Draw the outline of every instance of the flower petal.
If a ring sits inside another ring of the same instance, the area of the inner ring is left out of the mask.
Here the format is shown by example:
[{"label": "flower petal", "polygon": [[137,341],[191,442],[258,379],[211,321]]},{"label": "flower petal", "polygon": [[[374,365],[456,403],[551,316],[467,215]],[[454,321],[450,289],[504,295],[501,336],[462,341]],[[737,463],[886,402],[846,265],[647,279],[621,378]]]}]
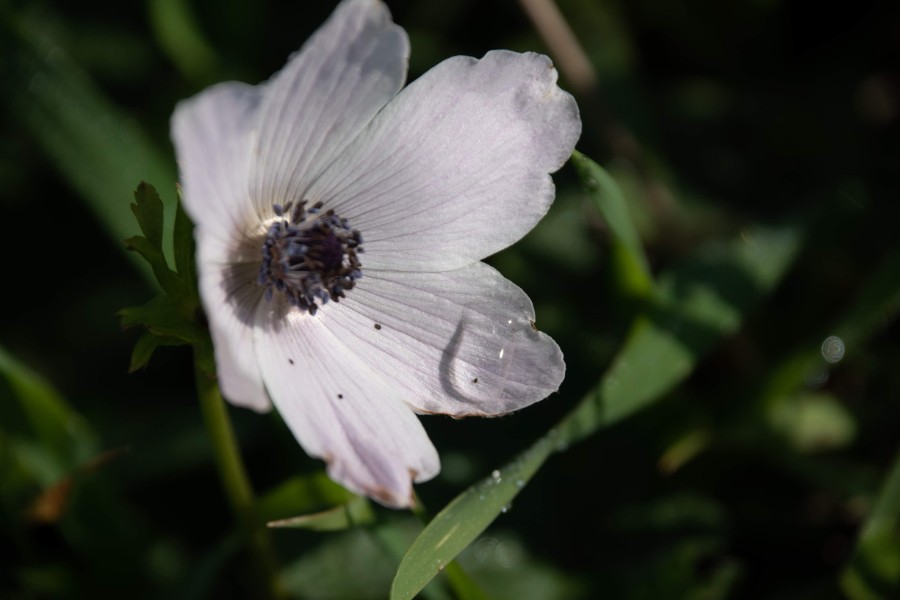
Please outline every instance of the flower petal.
[{"label": "flower petal", "polygon": [[263,412],[271,408],[253,353],[251,324],[256,305],[261,297],[261,290],[252,286],[258,268],[245,265],[227,266],[246,245],[242,241],[256,218],[248,199],[248,176],[252,150],[252,127],[260,97],[258,88],[238,83],[224,83],[178,104],[172,119],[172,135],[180,168],[184,207],[196,225],[195,232],[200,278],[200,293],[208,319],[214,346],[218,377],[223,395],[232,403]]},{"label": "flower petal", "polygon": [[256,354],[270,397],[299,442],[309,455],[323,458],[328,464],[329,476],[352,491],[370,496],[387,506],[404,507],[412,505],[412,480],[425,481],[439,472],[439,459],[418,418],[398,397],[391,387],[326,327],[321,311],[314,317],[295,310],[285,310],[285,303],[277,299],[261,305],[258,317],[261,326],[256,330]]},{"label": "flower petal", "polygon": [[265,86],[265,98],[262,104],[257,161],[252,176],[252,194],[262,217],[271,217],[272,204],[302,199],[308,186],[360,132],[372,118],[400,89],[405,81],[410,44],[404,30],[392,22],[389,11],[383,3],[373,0],[347,0],[339,5],[329,19]]},{"label": "flower petal", "polygon": [[185,209],[195,224],[208,230],[218,240],[225,243],[245,229],[251,217],[256,220],[248,199],[248,176],[253,153],[252,130],[261,96],[258,88],[244,84],[230,82],[217,85],[193,97],[178,104],[172,118],[172,132],[179,168]]},{"label": "flower petal", "polygon": [[485,263],[475,263],[459,270],[431,273],[369,272],[338,305],[328,305],[320,311],[322,321],[337,338],[348,341],[357,355],[385,378],[404,391],[403,398],[419,412],[450,414],[455,417],[473,415],[492,416],[520,409],[544,398],[558,389],[566,371],[562,354],[553,339],[535,328],[533,307],[526,293]]},{"label": "flower petal", "polygon": [[257,308],[262,298],[262,291],[254,282],[259,265],[245,264],[223,268],[219,265],[201,263],[200,291],[208,321],[214,347],[217,375],[222,394],[230,403],[262,412],[270,410],[271,406],[255,356],[253,325]]},{"label": "flower petal", "polygon": [[366,249],[365,268],[414,271],[440,271],[462,267],[509,246],[529,231],[546,212],[554,198],[554,185],[548,174],[560,168],[572,152],[582,129],[576,101],[556,85],[557,74],[548,57],[532,53],[520,54],[507,51],[490,51],[482,60],[456,56],[437,65],[397,95],[309,190],[307,197],[323,201],[362,232]]}]

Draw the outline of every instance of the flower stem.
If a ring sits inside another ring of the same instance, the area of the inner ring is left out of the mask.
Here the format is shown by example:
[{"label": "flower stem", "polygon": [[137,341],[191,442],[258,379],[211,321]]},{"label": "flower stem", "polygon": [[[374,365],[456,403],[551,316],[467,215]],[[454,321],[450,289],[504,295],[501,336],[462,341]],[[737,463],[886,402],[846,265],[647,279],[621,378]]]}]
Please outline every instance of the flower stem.
[{"label": "flower stem", "polygon": [[248,552],[259,589],[259,597],[279,599],[286,597],[278,582],[278,571],[277,560],[268,529],[258,521],[254,510],[255,498],[240,455],[228,411],[215,380],[198,367],[199,361],[195,350],[195,375],[197,392],[209,437],[212,444],[217,468],[242,538]]}]

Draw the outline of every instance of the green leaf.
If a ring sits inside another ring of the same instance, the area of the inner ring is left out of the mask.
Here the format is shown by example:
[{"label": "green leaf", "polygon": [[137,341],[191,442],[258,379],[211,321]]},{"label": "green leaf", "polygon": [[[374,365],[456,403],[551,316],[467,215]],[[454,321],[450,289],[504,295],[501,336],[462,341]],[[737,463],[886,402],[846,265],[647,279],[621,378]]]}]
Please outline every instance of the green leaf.
[{"label": "green leaf", "polygon": [[205,39],[191,11],[191,4],[185,0],[152,0],[149,4],[149,15],[154,34],[161,48],[184,76],[202,83],[210,83],[210,76],[219,66],[216,52]]},{"label": "green leaf", "polygon": [[355,496],[339,485],[335,483],[322,471],[317,471],[313,473],[292,477],[267,492],[258,499],[256,509],[260,521],[265,522],[284,519],[300,513],[310,513],[349,502]]},{"label": "green leaf", "polygon": [[853,600],[872,600],[898,597],[900,593],[900,454],[898,454],[888,475],[874,507],[861,531],[856,549],[850,562],[841,575],[841,584],[845,593]]},{"label": "green leaf", "polygon": [[558,436],[552,432],[534,444],[514,461],[466,490],[437,514],[406,552],[399,566],[391,588],[391,600],[411,600],[439,572],[444,568],[502,513],[546,459],[561,444]]},{"label": "green leaf", "polygon": [[141,306],[124,308],[119,313],[123,327],[143,326],[153,333],[159,336],[176,338],[188,343],[195,343],[204,342],[207,338],[205,330],[184,313],[183,308],[168,295],[160,295]]},{"label": "green leaf", "polygon": [[142,182],[134,193],[136,201],[131,207],[145,236],[135,236],[126,240],[126,246],[142,255],[150,265],[157,280],[164,293],[142,306],[122,309],[119,313],[124,328],[139,325],[146,327],[149,332],[139,339],[132,353],[130,372],[146,366],[156,348],[162,345],[175,345],[190,343],[198,346],[199,367],[207,374],[214,374],[214,360],[205,327],[196,322],[196,313],[199,303],[194,255],[193,226],[179,202],[176,206],[173,240],[173,253],[177,272],[172,270],[162,251],[164,206],[152,185]]},{"label": "green leaf", "polygon": [[196,266],[194,254],[195,248],[193,233],[193,224],[185,212],[180,197],[176,208],[173,239],[174,263],[182,288],[186,292],[185,296],[196,296],[197,285]]},{"label": "green leaf", "polygon": [[796,256],[800,237],[794,229],[757,229],[726,244],[714,244],[703,249],[697,257],[660,278],[657,305],[636,321],[623,347],[597,387],[561,425],[563,438],[569,443],[573,443],[646,407],[686,378],[700,359],[718,341],[737,330],[743,316],[775,286]]},{"label": "green leaf", "polygon": [[489,600],[489,596],[483,591],[460,565],[456,561],[452,561],[444,568],[444,574],[455,596],[459,600]]},{"label": "green leaf", "polygon": [[135,203],[131,203],[131,209],[137,220],[140,228],[144,235],[153,247],[162,252],[162,245],[164,225],[164,206],[157,192],[153,186],[141,181],[134,193]]},{"label": "green leaf", "polygon": [[576,151],[572,154],[572,162],[578,173],[585,189],[608,226],[611,238],[610,252],[612,256],[612,263],[618,283],[617,287],[633,300],[646,300],[653,292],[653,280],[639,235],[632,222],[624,195],[615,180],[602,168],[589,158]]},{"label": "green leaf", "polygon": [[399,566],[392,589],[391,600],[411,598],[464,548],[469,544],[504,510],[553,451],[563,449],[651,404],[684,380],[702,356],[719,340],[737,329],[743,315],[773,289],[795,257],[800,237],[797,231],[789,228],[777,230],[760,228],[743,234],[738,240],[705,248],[697,257],[660,279],[657,304],[646,315],[638,318],[622,349],[596,389],[587,395],[561,423],[509,464],[465,491],[440,512],[410,547]]},{"label": "green leaf", "polygon": [[138,339],[132,352],[129,368],[129,372],[134,372],[146,366],[155,350],[161,346],[178,346],[187,343],[182,339],[169,336],[160,335],[147,331]]},{"label": "green leaf", "polygon": [[163,251],[162,242],[164,234],[164,206],[154,186],[142,181],[134,193],[135,201],[131,207],[144,236],[134,236],[126,240],[127,249],[138,252],[150,264],[157,281],[164,291],[180,301],[184,300],[191,306],[196,306],[196,274],[193,262],[194,247],[192,226],[180,203],[176,203],[176,213],[173,238],[174,259],[177,272],[171,269]]},{"label": "green leaf", "polygon": [[147,238],[140,236],[134,236],[125,240],[127,248],[140,254],[151,266],[154,276],[162,289],[167,293],[173,295],[179,295],[180,289],[176,273],[172,271],[169,267],[161,249],[153,245]]},{"label": "green leaf", "polygon": [[769,416],[773,425],[798,451],[809,453],[833,450],[847,446],[854,439],[856,432],[856,423],[851,414],[836,397],[827,393],[806,391],[794,395],[779,403]]},{"label": "green leaf", "polygon": [[365,524],[374,523],[375,515],[370,504],[367,499],[357,496],[353,496],[346,502],[327,510],[316,513],[268,522],[268,526],[274,528],[300,528],[318,531],[337,531]]},{"label": "green leaf", "polygon": [[[324,536],[319,544],[295,560],[287,563],[282,570],[280,579],[292,597],[305,598],[332,598],[361,600],[386,597],[395,565],[395,554],[407,546],[418,527],[412,519],[402,520],[395,519],[388,523],[362,528],[355,528]],[[439,580],[420,594],[423,599],[449,600],[454,597],[445,591],[443,583]]]},{"label": "green leaf", "polygon": [[[134,235],[137,229],[126,199],[141,179],[153,181],[167,189],[174,189],[176,178],[172,159],[149,139],[136,121],[108,99],[80,65],[69,56],[49,23],[54,19],[33,16],[24,10],[13,14],[7,14],[0,24],[8,40],[4,74],[9,84],[5,89],[11,92],[5,99],[48,156],[50,164],[57,168],[106,228],[115,243]],[[50,7],[44,3],[40,8],[45,12]],[[139,260],[135,262],[146,273]]]},{"label": "green leaf", "polygon": [[[0,347],[0,373],[9,385],[24,417],[28,430],[22,432],[25,438],[35,439],[42,454],[40,460],[46,467],[40,470],[47,475],[40,478],[43,484],[49,484],[96,454],[99,447],[98,440],[86,421],[70,407],[58,392],[40,376]],[[9,428],[10,422],[0,423],[3,429]]]},{"label": "green leaf", "polygon": [[811,375],[822,372],[831,366],[823,356],[822,346],[826,335],[843,348],[841,356],[851,356],[864,346],[868,339],[885,328],[900,312],[900,246],[890,252],[869,277],[851,304],[851,308],[836,322],[824,329],[820,338],[792,353],[775,368],[769,372],[760,384],[759,402],[772,428],[785,434],[783,417],[790,408],[782,406],[794,402],[797,394],[805,388]]}]

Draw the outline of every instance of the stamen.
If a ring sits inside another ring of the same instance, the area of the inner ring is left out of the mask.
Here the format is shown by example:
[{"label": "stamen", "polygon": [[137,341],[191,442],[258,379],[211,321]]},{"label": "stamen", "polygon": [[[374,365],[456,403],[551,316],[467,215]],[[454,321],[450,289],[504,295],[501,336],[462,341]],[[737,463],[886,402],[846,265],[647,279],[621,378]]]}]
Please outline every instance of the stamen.
[{"label": "stamen", "polygon": [[274,296],[274,291],[284,294],[290,304],[314,316],[319,307],[330,300],[337,301],[345,296],[345,292],[351,290],[363,275],[357,254],[363,252],[361,234],[352,228],[348,219],[339,217],[332,209],[321,213],[322,203],[317,202],[307,209],[305,201],[273,205],[273,213],[280,218],[272,222],[268,229],[261,248],[262,259],[257,283],[266,288],[265,297],[270,301]]}]

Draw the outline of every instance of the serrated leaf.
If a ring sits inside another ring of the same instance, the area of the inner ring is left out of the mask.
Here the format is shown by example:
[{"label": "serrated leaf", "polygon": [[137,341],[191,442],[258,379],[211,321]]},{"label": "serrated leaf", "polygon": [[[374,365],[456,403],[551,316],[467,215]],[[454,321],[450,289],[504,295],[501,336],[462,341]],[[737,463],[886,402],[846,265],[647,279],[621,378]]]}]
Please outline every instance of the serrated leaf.
[{"label": "serrated leaf", "polygon": [[131,209],[137,220],[141,230],[151,245],[161,252],[164,227],[164,209],[163,204],[157,192],[153,186],[141,180],[134,193],[135,203],[131,203]]},{"label": "serrated leaf", "polygon": [[168,295],[160,295],[141,306],[124,308],[118,312],[123,327],[143,326],[156,335],[164,337],[173,337],[189,343],[202,343],[207,337],[204,330],[194,322],[183,312],[183,308]]},{"label": "serrated leaf", "polygon": [[130,249],[137,252],[148,261],[164,293],[142,306],[122,309],[119,313],[123,327],[141,325],[149,329],[138,341],[133,349],[129,371],[133,372],[147,364],[156,348],[163,345],[195,344],[198,367],[206,374],[214,376],[214,364],[211,345],[204,327],[196,322],[195,315],[199,302],[196,286],[196,274],[193,258],[194,247],[192,225],[179,203],[176,210],[173,240],[174,259],[178,272],[171,269],[159,246],[162,241],[163,205],[153,187],[143,181],[135,192],[137,203],[132,205],[134,213],[147,237],[136,236],[125,241]]},{"label": "serrated leaf", "polygon": [[181,286],[185,296],[190,295],[195,295],[197,286],[196,265],[194,258],[195,247],[193,233],[193,224],[185,212],[180,199],[177,204],[174,227],[173,242],[175,268]]},{"label": "serrated leaf", "polygon": [[129,372],[134,372],[146,366],[156,349],[161,346],[175,346],[184,345],[187,341],[175,337],[159,335],[148,331],[143,334],[135,344],[132,353],[129,368]]},{"label": "serrated leaf", "polygon": [[546,436],[540,439],[507,466],[466,490],[439,513],[407,551],[398,569],[392,589],[392,600],[411,599],[446,565],[481,533],[512,501],[525,484],[555,449],[561,450],[601,429],[621,420],[656,401],[686,378],[701,357],[720,339],[736,330],[744,314],[774,288],[796,256],[800,237],[795,229],[785,228],[780,230],[758,229],[727,244],[708,248],[696,258],[660,279],[655,308],[637,320],[623,347],[595,390],[583,399],[572,413]]},{"label": "serrated leaf", "polygon": [[157,281],[163,290],[169,294],[179,296],[181,291],[176,274],[170,269],[161,249],[153,245],[147,238],[140,236],[135,236],[124,240],[127,248],[140,254],[150,265]]}]

